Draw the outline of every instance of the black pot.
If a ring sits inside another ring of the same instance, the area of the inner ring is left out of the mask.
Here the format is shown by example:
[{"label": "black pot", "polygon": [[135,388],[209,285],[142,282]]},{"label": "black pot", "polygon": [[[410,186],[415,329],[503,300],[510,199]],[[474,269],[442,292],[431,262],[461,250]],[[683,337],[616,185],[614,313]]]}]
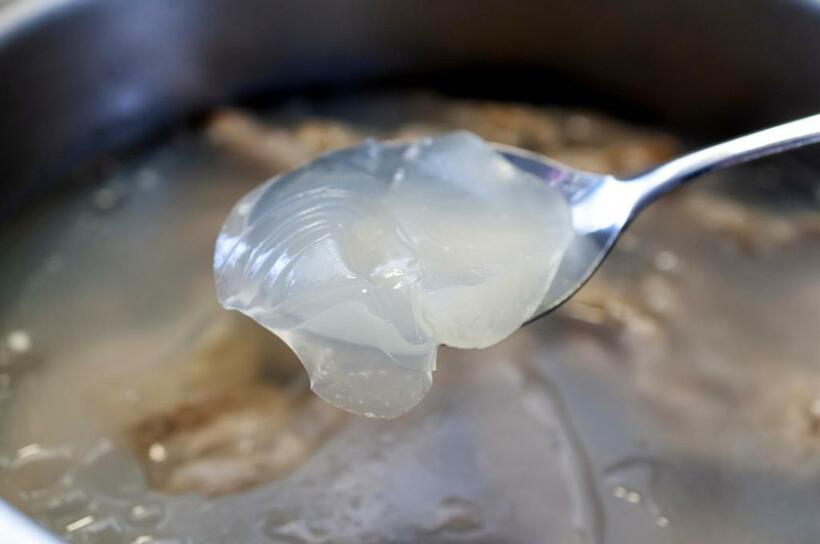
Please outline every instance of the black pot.
[{"label": "black pot", "polygon": [[[9,212],[72,165],[133,141],[209,105],[237,97],[317,86],[353,85],[369,80],[438,74],[438,82],[510,97],[547,100],[591,94],[631,107],[672,128],[729,133],[820,111],[820,49],[815,45],[820,31],[820,5],[809,0],[666,0],[576,1],[572,2],[477,0],[471,2],[445,1],[312,0],[303,3],[272,0],[75,0],[12,0],[0,10],[0,175],[2,182],[0,214]],[[486,69],[506,68],[505,77],[486,77]]]}]

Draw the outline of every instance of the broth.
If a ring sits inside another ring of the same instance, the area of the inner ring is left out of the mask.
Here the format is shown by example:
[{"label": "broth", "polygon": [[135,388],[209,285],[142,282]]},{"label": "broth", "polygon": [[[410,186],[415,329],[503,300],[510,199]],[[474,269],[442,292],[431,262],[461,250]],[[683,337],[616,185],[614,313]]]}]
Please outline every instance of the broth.
[{"label": "broth", "polygon": [[625,173],[644,168],[675,153],[675,139],[587,113],[514,105],[466,102],[413,93],[293,103],[257,117],[233,111],[218,112],[202,130],[186,130],[150,153],[109,166],[108,171],[0,233],[6,253],[0,322],[4,343],[0,357],[0,495],[71,543],[112,543],[519,542],[731,542],[812,541],[820,538],[814,511],[820,497],[820,373],[816,327],[820,313],[820,218],[815,205],[789,198],[789,181],[811,175],[791,162],[765,163],[693,185],[653,206],[638,219],[596,277],[566,306],[488,350],[441,350],[435,386],[416,409],[394,421],[377,421],[351,416],[321,402],[308,391],[300,363],[273,336],[246,319],[220,309],[214,291],[210,262],[217,232],[232,203],[256,184],[325,150],[355,143],[365,134],[379,137],[416,136],[464,127],[489,140],[530,148],[584,169]]}]

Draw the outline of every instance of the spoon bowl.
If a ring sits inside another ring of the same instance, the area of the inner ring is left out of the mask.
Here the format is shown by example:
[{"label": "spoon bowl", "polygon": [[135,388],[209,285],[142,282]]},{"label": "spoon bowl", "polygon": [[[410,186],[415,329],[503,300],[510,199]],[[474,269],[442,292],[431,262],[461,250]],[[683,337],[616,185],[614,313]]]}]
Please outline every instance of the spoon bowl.
[{"label": "spoon bowl", "polygon": [[601,264],[626,226],[646,206],[667,192],[703,174],[766,156],[820,142],[820,113],[737,138],[679,157],[631,178],[620,179],[611,175],[597,174],[575,169],[538,154],[510,146],[495,144],[496,149],[514,165],[538,177],[561,193],[571,208],[574,236],[564,256],[554,280],[530,321],[549,313],[571,297],[592,275]]},{"label": "spoon bowl", "polygon": [[542,302],[532,319],[536,319],[558,307],[575,293],[592,275],[604,259],[629,221],[635,202],[613,202],[614,199],[629,198],[627,193],[618,191],[619,182],[615,177],[577,170],[537,154],[508,146],[497,146],[504,156],[517,167],[538,177],[561,193],[569,205],[572,212],[574,235],[567,249],[554,279]]}]

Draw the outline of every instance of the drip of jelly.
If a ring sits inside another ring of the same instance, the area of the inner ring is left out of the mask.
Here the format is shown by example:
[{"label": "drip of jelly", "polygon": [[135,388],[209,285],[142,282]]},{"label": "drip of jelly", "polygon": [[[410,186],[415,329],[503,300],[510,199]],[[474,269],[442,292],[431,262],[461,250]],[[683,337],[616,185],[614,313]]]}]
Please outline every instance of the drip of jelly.
[{"label": "drip of jelly", "polygon": [[330,403],[352,412],[373,417],[395,417],[415,406],[431,386],[438,344],[462,348],[484,348],[507,337],[532,315],[553,279],[572,234],[569,208],[559,193],[534,176],[515,167],[488,144],[470,133],[458,132],[405,144],[382,144],[372,141],[324,156],[296,170],[273,179],[249,193],[234,206],[217,240],[214,261],[218,297],[224,306],[246,314],[282,338],[295,351],[309,373],[313,390]]}]

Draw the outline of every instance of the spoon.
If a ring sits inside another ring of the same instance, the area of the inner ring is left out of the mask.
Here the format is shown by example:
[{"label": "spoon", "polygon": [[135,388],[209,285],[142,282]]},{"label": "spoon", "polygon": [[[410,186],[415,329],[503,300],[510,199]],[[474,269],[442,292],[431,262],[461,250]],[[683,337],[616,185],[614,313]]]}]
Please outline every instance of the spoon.
[{"label": "spoon", "polygon": [[601,264],[626,226],[648,205],[669,191],[703,174],[766,156],[820,142],[820,114],[818,114],[753,133],[688,154],[662,164],[634,177],[624,179],[574,169],[537,154],[510,146],[495,144],[496,148],[516,166],[537,176],[560,191],[570,207],[575,235],[567,251],[551,286],[531,320],[539,318],[555,309],[573,295],[591,276]]}]

